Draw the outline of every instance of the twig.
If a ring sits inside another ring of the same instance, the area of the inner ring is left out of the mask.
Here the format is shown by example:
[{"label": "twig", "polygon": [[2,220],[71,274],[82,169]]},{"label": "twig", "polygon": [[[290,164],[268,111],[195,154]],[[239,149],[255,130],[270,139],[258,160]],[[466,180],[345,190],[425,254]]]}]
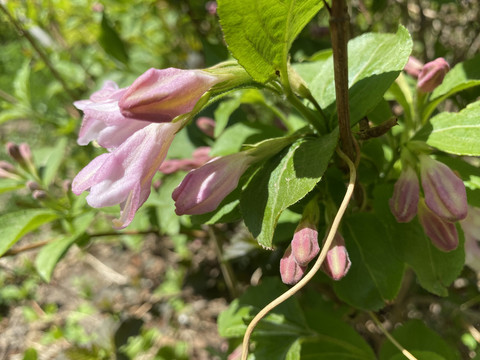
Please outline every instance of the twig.
[{"label": "twig", "polygon": [[86,262],[91,265],[94,269],[104,276],[105,279],[113,283],[121,285],[128,283],[128,277],[124,276],[106,265],[98,259],[89,253],[86,253]]},{"label": "twig", "polygon": [[10,249],[7,251],[1,256],[0,257],[13,256],[18,254],[24,252],[37,249],[37,248],[42,247],[49,243],[52,240],[43,240],[45,241],[41,241],[37,242],[13,249]]},{"label": "twig", "polygon": [[58,72],[50,61],[48,57],[27,30],[25,30],[22,26],[9,12],[4,5],[0,3],[0,10],[4,12],[7,17],[14,26],[19,33],[19,34],[24,36],[34,49],[45,64],[49,69],[52,74],[60,83],[66,92],[72,100],[76,100],[77,98],[76,94],[70,89],[65,81],[62,77]]},{"label": "twig", "polygon": [[407,359],[412,360],[419,360],[414,356],[399,343],[396,340],[384,327],[379,320],[375,315],[373,312],[368,312],[369,315],[381,331],[397,349],[401,351],[401,352]]},{"label": "twig", "polygon": [[336,101],[340,138],[342,145],[342,149],[352,161],[355,158],[354,149],[350,125],[349,100],[348,89],[348,46],[347,48],[349,29],[349,18],[347,6],[345,0],[334,0],[330,9],[330,26],[333,54]]},{"label": "twig", "polygon": [[323,246],[321,252],[312,268],[309,271],[297,284],[275,299],[265,306],[253,319],[248,326],[243,339],[241,360],[246,360],[248,355],[249,340],[254,329],[261,319],[267,315],[272,309],[288,299],[300,290],[310,281],[320,268],[329,250],[342,218],[349,203],[355,186],[356,178],[356,170],[354,164],[347,155],[338,148],[337,149],[338,155],[348,164],[350,171],[350,177],[348,186],[343,200],[333,221],[330,229]]}]

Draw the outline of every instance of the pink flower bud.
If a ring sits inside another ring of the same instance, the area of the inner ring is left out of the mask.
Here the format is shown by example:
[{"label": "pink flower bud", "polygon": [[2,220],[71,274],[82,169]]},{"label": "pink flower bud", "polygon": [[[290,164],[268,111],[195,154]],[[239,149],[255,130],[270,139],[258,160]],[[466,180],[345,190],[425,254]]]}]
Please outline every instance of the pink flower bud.
[{"label": "pink flower bud", "polygon": [[468,210],[468,214],[466,218],[462,221],[460,223],[465,236],[465,264],[477,272],[480,272],[480,248],[479,244],[480,238],[480,208],[474,207],[469,206]]},{"label": "pink flower bud", "polygon": [[173,192],[172,197],[175,202],[176,210],[177,215],[189,214],[190,215],[206,213],[215,210],[224,198],[237,187],[240,177],[255,159],[244,151],[226,156],[214,158],[201,167],[190,172]]},{"label": "pink flower bud", "polygon": [[446,60],[442,58],[438,58],[424,65],[421,71],[418,76],[418,80],[417,87],[421,92],[431,92],[438,86],[442,83],[445,76],[450,69],[450,67]]},{"label": "pink flower bud", "polygon": [[34,190],[32,193],[32,197],[36,200],[43,200],[47,198],[48,197],[46,192],[43,190]]},{"label": "pink flower bud", "polygon": [[393,196],[389,201],[390,208],[392,213],[398,222],[409,222],[416,216],[420,189],[418,177],[414,169],[408,165],[406,165],[401,173],[399,178],[395,184]]},{"label": "pink flower bud", "polygon": [[6,149],[10,157],[16,161],[21,164],[24,163],[24,160],[20,152],[19,146],[16,144],[12,142],[7,142],[6,147]]},{"label": "pink flower bud", "polygon": [[293,285],[300,281],[306,271],[306,267],[302,267],[296,262],[294,257],[292,251],[291,245],[289,245],[280,261],[280,271],[282,282],[289,285]]},{"label": "pink flower bud", "polygon": [[457,231],[454,223],[446,220],[440,217],[435,213],[429,209],[422,198],[419,200],[418,214],[419,220],[426,234],[431,240],[434,245],[441,250],[446,252],[454,250],[458,246],[459,240]]},{"label": "pink flower bud", "polygon": [[211,159],[209,155],[211,148],[209,147],[198,147],[193,153],[193,159],[173,159],[165,160],[160,167],[159,171],[165,174],[169,174],[174,173],[178,171],[189,171],[197,168],[201,166]]},{"label": "pink flower bud", "polygon": [[423,63],[419,60],[416,58],[412,56],[410,56],[404,69],[408,74],[416,78],[417,78],[421,71],[423,67]]},{"label": "pink flower bud", "polygon": [[301,221],[297,227],[294,234],[293,239],[291,243],[292,253],[297,263],[302,266],[306,266],[312,260],[316,257],[320,250],[318,242],[318,234],[315,223],[312,223],[308,218]]},{"label": "pink flower bud", "polygon": [[439,216],[446,220],[453,222],[463,219],[467,216],[467,199],[465,186],[463,182],[449,167],[442,163],[431,158],[426,154],[419,155],[421,170],[421,180],[427,206]]},{"label": "pink flower bud", "polygon": [[30,147],[27,143],[21,143],[19,146],[19,152],[22,158],[27,162],[31,163],[33,158],[32,159],[32,155]]},{"label": "pink flower bud", "polygon": [[138,78],[134,82],[123,95],[119,102],[121,113],[125,116],[131,118],[156,122],[169,122],[179,115],[190,112],[194,107],[197,102],[212,86],[221,81],[220,77],[214,76],[203,70],[184,70],[173,68],[162,69],[160,70],[151,68]]},{"label": "pink flower bud", "polygon": [[203,133],[212,138],[214,137],[214,132],[216,124],[214,120],[208,117],[199,117],[196,121],[197,126]]},{"label": "pink flower bud", "polygon": [[26,187],[31,191],[33,191],[41,189],[41,186],[35,181],[30,180],[26,182]]},{"label": "pink flower bud", "polygon": [[0,161],[0,178],[5,178],[18,180],[21,178],[18,176],[18,172],[16,168],[10,163],[6,161]]},{"label": "pink flower bud", "polygon": [[334,280],[339,280],[345,276],[348,272],[351,266],[351,262],[346,248],[344,238],[337,232],[334,238],[331,246],[327,253],[323,267],[324,271]]}]

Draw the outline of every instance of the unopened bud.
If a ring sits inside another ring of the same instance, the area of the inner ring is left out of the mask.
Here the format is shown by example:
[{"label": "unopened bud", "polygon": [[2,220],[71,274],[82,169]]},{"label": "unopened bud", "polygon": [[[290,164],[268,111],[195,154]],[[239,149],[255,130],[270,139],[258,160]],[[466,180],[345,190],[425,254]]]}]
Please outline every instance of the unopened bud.
[{"label": "unopened bud", "polygon": [[425,201],[421,198],[419,202],[418,213],[419,220],[426,234],[431,240],[434,245],[441,250],[447,252],[456,249],[459,243],[458,234],[454,223],[446,220],[442,218],[432,211],[429,208],[425,203]]},{"label": "unopened bud", "polygon": [[417,78],[421,71],[423,67],[423,63],[419,60],[416,58],[412,56],[410,56],[404,69],[408,74],[416,78]]},{"label": "unopened bud", "polygon": [[8,142],[6,145],[6,149],[10,157],[19,163],[20,163],[24,162],[18,145],[12,142]]},{"label": "unopened bud", "polygon": [[30,180],[28,182],[27,180],[26,186],[29,190],[33,192],[33,191],[41,189],[40,185],[37,182]]},{"label": "unopened bud", "polygon": [[22,143],[17,147],[19,148],[19,152],[21,156],[24,161],[29,162],[33,161],[32,160],[32,154],[30,146],[26,143]]},{"label": "unopened bud", "polygon": [[43,200],[47,198],[47,193],[43,190],[34,190],[32,194],[32,197],[36,200]]},{"label": "unopened bud", "polygon": [[282,282],[289,285],[293,285],[300,281],[303,276],[305,272],[306,268],[301,266],[296,262],[294,257],[292,251],[291,245],[289,245],[280,261],[280,271]]},{"label": "unopened bud", "polygon": [[421,169],[421,179],[425,197],[425,202],[429,208],[439,216],[446,220],[453,222],[464,219],[467,215],[468,209],[465,185],[461,179],[446,165],[429,157],[428,155],[422,154],[419,156]]},{"label": "unopened bud", "polygon": [[18,180],[21,178],[18,175],[17,169],[10,163],[5,161],[0,161],[0,178],[6,178]]},{"label": "unopened bud", "polygon": [[302,266],[306,266],[312,260],[316,257],[320,250],[318,242],[318,234],[315,223],[310,223],[306,220],[302,220],[295,231],[292,242],[291,243],[292,253],[297,263]]},{"label": "unopened bud", "polygon": [[346,248],[344,238],[337,232],[334,238],[331,246],[327,253],[324,264],[323,268],[327,275],[328,275],[334,280],[339,280],[345,276],[348,272],[351,266],[351,262]]},{"label": "unopened bud", "polygon": [[414,169],[410,166],[406,166],[401,173],[399,178],[395,183],[393,196],[389,201],[389,205],[392,213],[398,222],[409,222],[416,216],[420,189],[418,177]]},{"label": "unopened bud", "polygon": [[417,87],[421,92],[431,92],[438,86],[442,83],[445,76],[450,69],[450,67],[446,60],[442,58],[438,58],[426,64],[425,64],[418,76],[418,80]]},{"label": "unopened bud", "polygon": [[197,126],[202,132],[208,136],[213,138],[214,136],[214,132],[216,124],[214,120],[208,117],[199,117],[196,121]]}]

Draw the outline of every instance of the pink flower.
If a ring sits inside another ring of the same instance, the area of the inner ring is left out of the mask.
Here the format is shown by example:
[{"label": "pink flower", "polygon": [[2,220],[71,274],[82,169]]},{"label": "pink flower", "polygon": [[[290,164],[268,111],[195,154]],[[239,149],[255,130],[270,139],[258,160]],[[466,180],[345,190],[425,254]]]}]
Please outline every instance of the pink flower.
[{"label": "pink flower", "polygon": [[196,121],[197,126],[203,133],[212,138],[214,137],[214,132],[216,124],[214,119],[207,117],[199,117]]},{"label": "pink flower", "polygon": [[291,245],[289,245],[280,261],[280,271],[282,282],[289,285],[293,285],[299,282],[303,276],[306,270],[306,267],[301,266],[296,262],[294,257],[292,251]]},{"label": "pink flower", "polygon": [[222,76],[215,76],[203,70],[184,70],[173,68],[162,69],[160,70],[151,68],[135,80],[122,96],[119,102],[120,109],[122,114],[127,117],[155,122],[169,122],[176,117],[182,114],[192,111],[199,99],[214,85],[222,80]]},{"label": "pink flower", "polygon": [[434,245],[441,250],[446,252],[454,250],[458,245],[459,240],[457,231],[454,223],[446,220],[442,218],[429,209],[422,197],[419,202],[418,211],[419,220],[426,234],[431,240]]},{"label": "pink flower", "polygon": [[442,163],[431,158],[426,154],[419,155],[422,186],[425,194],[425,201],[428,207],[439,216],[446,220],[453,222],[464,219],[467,215],[467,203],[466,190],[463,182],[449,167]]},{"label": "pink flower", "polygon": [[424,65],[421,71],[418,76],[417,88],[422,92],[431,92],[438,86],[442,83],[445,76],[450,69],[448,62],[443,58],[438,58]]},{"label": "pink flower", "polygon": [[423,67],[423,63],[419,60],[416,58],[412,56],[410,56],[404,69],[408,74],[416,78],[417,78],[421,71]]},{"label": "pink flower", "polygon": [[181,122],[175,123],[151,124],[137,131],[113,151],[99,156],[90,162],[74,179],[72,185],[72,191],[78,195],[85,191],[90,190],[87,200],[90,206],[97,208],[120,204],[121,210],[120,218],[114,220],[114,227],[123,228],[130,224],[137,210],[147,199],[151,190],[151,181],[164,159],[175,134],[182,126]]},{"label": "pink flower", "polygon": [[331,246],[327,253],[323,267],[324,271],[334,280],[339,280],[345,276],[348,272],[351,266],[351,262],[345,245],[345,241],[341,234],[337,232],[334,238]]},{"label": "pink flower", "polygon": [[296,229],[291,243],[292,253],[294,257],[296,262],[301,266],[305,266],[316,257],[320,250],[318,242],[318,234],[315,223],[311,221],[307,217],[300,222]]},{"label": "pink flower", "polygon": [[79,145],[86,145],[91,141],[96,140],[103,147],[109,149],[114,149],[124,142],[127,138],[138,130],[147,126],[148,122],[134,120],[125,118],[121,113],[118,105],[118,101],[125,92],[126,88],[119,89],[116,83],[112,81],[106,81],[102,89],[91,95],[90,99],[73,102],[75,106],[84,112],[84,117],[77,141]]},{"label": "pink flower", "polygon": [[392,213],[398,222],[409,222],[416,216],[420,188],[417,175],[414,169],[407,165],[402,171],[399,178],[395,184],[393,196],[389,201],[390,208]]},{"label": "pink flower", "polygon": [[237,187],[240,177],[255,159],[246,152],[241,152],[233,154],[215,158],[208,162],[203,166],[188,173],[181,183],[172,194],[175,203],[177,215],[189,214],[190,215],[206,213],[215,210],[224,198]]},{"label": "pink flower", "polygon": [[165,174],[170,174],[179,171],[189,171],[197,168],[203,165],[208,161],[211,160],[209,153],[211,149],[210,147],[199,147],[192,153],[193,159],[173,159],[165,160],[160,167],[159,171]]},{"label": "pink flower", "polygon": [[480,248],[479,244],[480,238],[480,208],[474,207],[469,206],[468,210],[468,214],[466,218],[462,221],[460,223],[465,236],[465,264],[477,272],[480,272]]}]

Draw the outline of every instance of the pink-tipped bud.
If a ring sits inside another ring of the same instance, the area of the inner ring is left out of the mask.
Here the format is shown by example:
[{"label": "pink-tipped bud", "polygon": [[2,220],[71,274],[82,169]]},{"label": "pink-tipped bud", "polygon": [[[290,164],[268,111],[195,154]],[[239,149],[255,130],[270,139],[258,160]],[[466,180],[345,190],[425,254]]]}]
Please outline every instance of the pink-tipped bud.
[{"label": "pink-tipped bud", "polygon": [[32,194],[32,197],[36,200],[43,200],[47,198],[47,193],[45,191],[41,190],[34,190]]},{"label": "pink-tipped bud", "polygon": [[291,244],[291,250],[296,262],[301,266],[306,266],[312,260],[316,257],[320,250],[318,242],[318,233],[316,228],[316,224],[312,222],[307,219],[303,219],[299,224],[296,229]]},{"label": "pink-tipped bud", "polygon": [[296,262],[294,257],[292,251],[291,245],[289,245],[280,261],[280,271],[282,282],[289,285],[293,285],[299,282],[303,276],[305,272],[306,268],[301,266]]},{"label": "pink-tipped bud", "polygon": [[214,132],[216,124],[214,120],[208,117],[199,117],[196,121],[197,126],[202,132],[208,136],[213,138],[214,136]]},{"label": "pink-tipped bud", "polygon": [[406,166],[401,173],[399,178],[395,184],[393,196],[389,201],[389,205],[392,213],[398,222],[409,222],[416,216],[420,189],[418,177],[414,169],[410,166]]},{"label": "pink-tipped bud", "polygon": [[40,185],[35,181],[30,180],[26,182],[26,186],[29,190],[33,192],[33,191],[41,189]]},{"label": "pink-tipped bud", "polygon": [[410,56],[404,69],[407,73],[413,77],[417,78],[421,71],[423,67],[424,66],[422,62],[416,58],[412,56]]},{"label": "pink-tipped bud", "polygon": [[418,76],[418,80],[417,87],[421,92],[431,92],[438,86],[442,83],[445,76],[450,69],[448,62],[442,58],[438,58],[426,64],[425,64]]},{"label": "pink-tipped bud", "polygon": [[467,215],[468,209],[465,185],[461,179],[446,165],[429,157],[428,155],[422,154],[419,156],[421,169],[421,177],[422,185],[425,197],[425,202],[429,208],[439,216],[446,220],[453,222],[464,219]]},{"label": "pink-tipped bud", "polygon": [[19,152],[22,158],[23,159],[27,162],[31,162],[33,158],[32,159],[32,154],[30,146],[26,143],[22,143],[17,147],[19,148]]},{"label": "pink-tipped bud", "polygon": [[337,281],[343,278],[348,272],[351,266],[351,262],[345,245],[345,241],[343,237],[337,232],[334,238],[331,246],[327,253],[323,267],[323,269],[327,275],[329,275],[332,279]]},{"label": "pink-tipped bud", "polygon": [[11,158],[20,163],[24,162],[24,161],[20,152],[19,146],[16,144],[12,142],[7,142],[6,147],[7,152]]},{"label": "pink-tipped bud", "polygon": [[156,122],[171,122],[176,116],[190,112],[194,107],[198,100],[214,85],[222,79],[202,70],[184,70],[173,68],[162,69],[160,70],[151,68],[135,80],[122,96],[118,103],[122,114],[126,117],[140,120],[144,120]]},{"label": "pink-tipped bud", "polygon": [[479,244],[480,238],[480,208],[474,207],[469,206],[468,211],[468,216],[464,220],[460,222],[465,238],[465,264],[477,272],[480,272],[480,248]]},{"label": "pink-tipped bud", "polygon": [[11,163],[4,161],[0,161],[0,178],[5,178],[18,180],[21,178],[18,176],[18,172],[17,170]]},{"label": "pink-tipped bud", "polygon": [[456,249],[459,243],[458,234],[454,223],[446,220],[440,217],[432,211],[429,208],[425,203],[425,201],[421,198],[419,202],[418,213],[419,220],[426,234],[431,240],[434,245],[441,250],[447,252]]}]

